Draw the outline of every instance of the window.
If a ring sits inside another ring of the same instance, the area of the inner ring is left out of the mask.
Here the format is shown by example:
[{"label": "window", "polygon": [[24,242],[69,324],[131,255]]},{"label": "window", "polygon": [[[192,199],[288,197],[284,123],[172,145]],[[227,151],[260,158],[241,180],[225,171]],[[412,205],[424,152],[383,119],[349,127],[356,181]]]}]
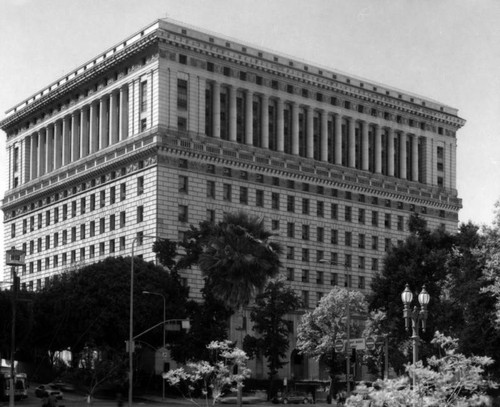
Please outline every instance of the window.
[{"label": "window", "polygon": [[104,242],[100,242],[99,245],[99,255],[102,256],[105,254],[105,244]]},{"label": "window", "polygon": [[241,186],[240,189],[240,199],[239,199],[241,204],[248,204],[248,188],[246,187]]},{"label": "window", "polygon": [[76,227],[72,227],[71,230],[71,242],[75,242],[76,240]]},{"label": "window", "polygon": [[259,207],[264,207],[264,192],[265,191],[257,189],[259,190],[256,190],[256,206]]},{"label": "window", "polygon": [[215,199],[215,181],[207,180],[206,184],[207,196],[209,198]]},{"label": "window", "polygon": [[333,286],[337,286],[338,284],[338,274],[336,273],[331,273],[330,276],[330,285]]},{"label": "window", "polygon": [[303,269],[302,272],[301,281],[303,282],[307,282],[305,283],[309,282],[309,270]]},{"label": "window", "polygon": [[85,224],[81,224],[80,227],[80,239],[82,240],[86,238],[86,229]]},{"label": "window", "polygon": [[224,183],[223,186],[223,200],[226,201],[231,202],[231,185],[229,184]]},{"label": "window", "polygon": [[[85,214],[86,208],[86,198],[84,197],[83,196],[80,200],[80,214]],[[50,224],[50,217],[48,220]]]},{"label": "window", "polygon": [[347,268],[351,268],[352,266],[352,255],[350,254],[346,254],[345,257],[345,261],[344,266]]},{"label": "window", "polygon": [[290,281],[294,281],[294,268],[292,268],[288,267],[287,270],[287,280]]},{"label": "window", "polygon": [[137,207],[137,223],[143,222],[144,220],[144,205],[143,207],[142,205]]},{"label": "window", "polygon": [[287,225],[287,237],[294,238],[295,236],[295,223],[291,222],[288,222]]},{"label": "window", "polygon": [[188,81],[184,79],[179,79],[178,77],[177,82],[177,107],[182,110],[186,110],[188,106]]},{"label": "window", "polygon": [[308,308],[309,306],[309,292],[305,290],[303,290],[302,293],[302,301],[305,308]]},{"label": "window", "polygon": [[309,225],[302,225],[302,240],[309,240]]},{"label": "window", "polygon": [[57,206],[54,210],[54,223],[58,223],[59,221],[59,209]]},{"label": "window", "polygon": [[331,259],[330,263],[333,265],[337,265],[338,263],[338,253],[334,252],[331,252]]},{"label": "window", "polygon": [[318,284],[324,284],[324,273],[321,271],[317,271],[317,275],[316,282]]},{"label": "window", "polygon": [[352,221],[352,207],[350,206],[346,206],[345,209],[345,221],[350,222]]},{"label": "window", "polygon": [[372,211],[372,226],[374,226],[378,227],[378,212],[376,211]]},{"label": "window", "polygon": [[319,263],[323,262],[324,258],[324,251],[322,250],[317,250],[316,253],[316,262]]},{"label": "window", "polygon": [[178,220],[181,222],[188,222],[188,206],[186,205],[179,205],[178,208]]},{"label": "window", "polygon": [[94,212],[96,203],[95,194],[92,194],[90,197],[90,201],[89,210]]},{"label": "window", "polygon": [[59,233],[57,232],[55,232],[53,236],[54,246],[55,248],[58,247],[59,243]]},{"label": "window", "polygon": [[[137,195],[142,195],[144,192],[144,177],[142,176],[137,178]],[[186,184],[187,186],[187,182],[186,180]]]},{"label": "window", "polygon": [[295,212],[295,197],[293,196],[287,196],[287,211],[290,212]]},{"label": "window", "polygon": [[126,213],[125,211],[121,211],[120,214],[120,228],[121,228],[125,227],[126,223]]},{"label": "window", "polygon": [[279,230],[280,226],[280,224],[279,220],[274,220],[273,218],[271,226],[272,230]]},{"label": "window", "polygon": [[378,250],[378,236],[372,236],[372,250]]},{"label": "window", "polygon": [[112,186],[111,188],[110,186],[110,195],[109,199],[110,201],[110,205],[114,204],[116,201],[116,187]]},{"label": "window", "polygon": [[125,244],[125,237],[123,236],[119,238],[119,250],[121,251],[125,250],[126,245]]},{"label": "window", "polygon": [[331,219],[338,219],[338,204],[334,203],[332,204],[331,205]]},{"label": "window", "polygon": [[50,249],[50,235],[46,235],[45,240],[45,246],[46,250]]},{"label": "window", "polygon": [[280,197],[279,193],[273,192],[272,195],[272,209],[279,210],[280,208]]},{"label": "window", "polygon": [[89,226],[89,235],[90,237],[94,237],[95,235],[95,221],[90,221]]},{"label": "window", "polygon": [[403,231],[404,229],[404,217],[402,216],[398,216],[397,227],[398,231]]},{"label": "window", "polygon": [[331,244],[338,244],[338,230],[334,229],[331,229]]},{"label": "window", "polygon": [[358,258],[358,268],[361,269],[365,269],[365,258],[366,257],[360,256]]},{"label": "window", "polygon": [[[40,214],[42,213],[38,214],[38,229],[41,229],[42,227],[42,214]],[[75,216],[76,214],[76,202],[73,202],[75,206],[75,215],[72,216]]]},{"label": "window", "polygon": [[215,210],[211,209],[207,209],[206,212],[206,220],[212,223],[215,223]]},{"label": "window", "polygon": [[126,184],[124,183],[123,182],[120,186],[120,201],[122,201],[126,199]]},{"label": "window", "polygon": [[100,234],[104,233],[105,231],[105,218],[100,218],[99,229]]},{"label": "window", "polygon": [[62,244],[65,245],[67,244],[67,230],[63,230],[62,239]]},{"label": "window", "polygon": [[16,226],[14,222],[12,225],[11,223],[11,238],[15,238],[16,234]]},{"label": "window", "polygon": [[391,227],[391,214],[386,213],[385,216],[384,225],[386,229],[390,229]]},{"label": "window", "polygon": [[317,241],[320,242],[324,242],[324,228],[322,227],[317,227]]},{"label": "window", "polygon": [[361,289],[365,289],[365,277],[363,276],[359,276],[358,283],[358,288]]},{"label": "window", "polygon": [[352,276],[347,274],[345,274],[344,277],[344,286],[350,288],[352,287]]},{"label": "window", "polygon": [[358,222],[361,224],[365,224],[365,209],[360,208],[358,212]]},{"label": "window", "polygon": [[352,246],[352,232],[348,231],[346,231],[345,234],[345,246]]},{"label": "window", "polygon": [[286,258],[289,260],[294,260],[294,247],[290,246],[287,246],[286,254]]},{"label": "window", "polygon": [[[46,212],[46,217],[45,215],[46,220],[45,225],[48,226],[50,225],[51,218],[50,214],[50,210],[49,210],[47,211]],[[84,202],[85,202],[85,198],[82,198]],[[84,205],[83,205],[84,207],[86,206]]]},{"label": "window", "polygon": [[142,81],[140,84],[140,108],[141,112],[143,112],[147,111],[147,105],[148,93],[147,85],[148,85],[147,81]]},{"label": "window", "polygon": [[378,271],[378,259],[376,258],[372,258],[372,265],[371,269],[374,271]]},{"label": "window", "polygon": [[104,207],[105,205],[105,197],[106,195],[104,190],[100,191],[100,208]]},{"label": "window", "polygon": [[179,175],[178,182],[178,190],[180,193],[184,193],[187,194],[188,192],[188,177],[183,175]]},{"label": "window", "polygon": [[365,247],[365,235],[363,234],[359,234],[358,237],[358,247],[364,249]]},{"label": "window", "polygon": [[310,258],[310,252],[308,248],[302,248],[302,261],[305,262],[309,262]]},{"label": "window", "polygon": [[324,202],[322,201],[317,201],[317,209],[316,213],[318,217],[324,217]]},{"label": "window", "polygon": [[388,252],[390,249],[392,245],[391,240],[390,238],[385,238],[384,243],[384,248],[385,252]]},{"label": "window", "polygon": [[[302,201],[302,214],[309,214],[309,199],[305,198],[303,198]],[[304,184],[307,185],[309,184]]]}]

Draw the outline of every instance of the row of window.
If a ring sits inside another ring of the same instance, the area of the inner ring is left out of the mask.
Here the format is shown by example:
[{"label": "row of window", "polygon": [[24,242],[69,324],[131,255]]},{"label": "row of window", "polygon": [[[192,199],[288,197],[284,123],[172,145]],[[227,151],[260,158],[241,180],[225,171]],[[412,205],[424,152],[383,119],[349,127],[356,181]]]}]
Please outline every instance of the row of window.
[{"label": "row of window", "polygon": [[[89,211],[91,212],[104,207],[108,204],[111,205],[125,200],[127,195],[126,183],[121,183],[119,187],[111,186],[108,191],[102,190],[98,193],[94,193],[86,197],[79,198],[80,205],[78,210],[78,200],[75,200],[70,203],[66,203],[61,206],[46,210],[44,215],[39,212],[37,216],[33,215],[22,220],[22,235],[37,229],[41,229],[44,225],[49,227],[52,223],[56,224],[61,221],[76,217],[78,214],[82,215]],[[144,192],[144,177],[137,177],[137,195],[142,195]],[[16,222],[11,224],[11,238],[16,237]]]},{"label": "row of window", "polygon": [[[305,283],[314,282],[319,285],[330,284],[331,286],[335,286],[339,285],[339,274],[334,272],[328,273],[321,271],[316,271],[316,278],[315,282],[311,277],[311,271],[303,268],[300,272],[300,276],[296,276],[296,269],[289,267],[286,270],[286,277],[288,281],[299,281]],[[353,275],[349,274],[344,274],[344,286],[349,288],[353,288]],[[366,280],[365,276],[355,276],[357,279],[357,288],[362,289],[366,289]],[[329,275],[329,281],[327,280]]]},{"label": "row of window", "polygon": [[[325,254],[323,250],[316,250],[316,263],[328,263],[333,266],[338,266],[342,264],[345,268],[349,268],[353,267],[353,255],[348,253],[343,253],[343,265],[339,259],[339,254],[336,252],[331,252],[329,263],[325,258]],[[311,250],[307,248],[301,248],[301,262],[311,262],[310,256]],[[286,260],[295,260],[295,246],[286,246]],[[365,270],[368,265],[366,256],[358,256],[357,268]],[[374,271],[379,271],[379,258],[371,258],[371,262],[370,269]],[[387,249],[390,247],[390,242]]]}]

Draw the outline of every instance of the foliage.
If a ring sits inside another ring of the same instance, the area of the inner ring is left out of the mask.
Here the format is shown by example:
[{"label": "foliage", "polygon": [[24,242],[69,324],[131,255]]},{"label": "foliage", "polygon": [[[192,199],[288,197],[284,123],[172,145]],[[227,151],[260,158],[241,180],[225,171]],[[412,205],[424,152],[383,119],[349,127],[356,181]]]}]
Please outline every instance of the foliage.
[{"label": "foliage", "polygon": [[457,352],[457,340],[436,332],[432,343],[438,345],[444,355],[439,357],[433,356],[427,360],[427,367],[420,361],[415,365],[408,365],[406,369],[410,377],[416,376],[416,385],[413,389],[407,376],[396,379],[377,381],[372,388],[361,387],[356,389],[355,395],[348,399],[347,406],[363,406],[367,398],[371,400],[373,406],[405,406],[409,405],[426,406],[455,406],[459,405],[478,406],[487,401],[486,392],[487,388],[496,388],[497,384],[485,379],[485,367],[492,363],[491,358],[474,356],[468,357]]},{"label": "foliage", "polygon": [[484,288],[484,291],[492,294],[495,299],[497,330],[500,325],[500,201],[495,204],[495,218],[492,227],[484,228],[485,240],[483,251],[486,258],[486,265],[484,273],[488,283],[487,287]]},{"label": "foliage", "polygon": [[[68,349],[72,350],[74,367],[78,366],[78,357],[88,345],[100,349],[108,347],[117,350],[125,351],[123,342],[129,333],[130,269],[130,258],[111,258],[53,278],[35,297],[34,311],[33,346],[45,352],[49,351],[53,352]],[[173,277],[165,269],[135,258],[134,291],[134,329],[136,333],[143,331],[163,320],[163,308],[160,300],[154,296],[142,296],[142,290],[158,292],[167,297],[167,320],[170,315],[177,317],[184,314],[187,291],[180,283],[177,278]],[[142,339],[160,346],[162,341],[161,329],[153,331]]]},{"label": "foliage", "polygon": [[[367,304],[364,296],[361,292],[347,289],[336,286],[325,296],[320,301],[318,306],[312,311],[305,313],[297,330],[297,347],[302,353],[319,360],[322,356],[331,354],[334,349],[335,340],[345,338],[347,330],[347,322],[348,306],[351,316],[365,316],[367,309]],[[352,337],[361,333],[356,318],[351,318],[351,329]]]},{"label": "foliage", "polygon": [[[371,337],[375,339],[376,341],[387,340],[389,333],[384,328],[386,324],[386,313],[380,310],[378,310],[369,312],[369,316],[366,322],[362,337],[366,338]],[[367,365],[370,372],[381,376],[385,361],[384,347],[380,343],[371,350],[366,350],[363,354],[363,362]]]},{"label": "foliage", "polygon": [[242,350],[232,346],[231,342],[227,340],[222,342],[213,341],[206,347],[212,355],[212,361],[207,361],[203,360],[196,362],[190,362],[185,366],[168,372],[163,374],[163,378],[171,385],[177,387],[180,391],[181,385],[186,385],[186,392],[181,392],[183,396],[198,406],[198,402],[195,400],[194,393],[197,388],[201,390],[206,406],[214,405],[227,389],[235,389],[241,387],[244,379],[250,376],[250,370],[245,366],[248,358]]},{"label": "foliage", "polygon": [[210,233],[202,244],[202,251],[199,255],[198,264],[206,279],[206,284],[215,297],[232,309],[237,309],[247,305],[257,291],[263,289],[267,280],[277,275],[279,271],[281,247],[278,243],[270,241],[272,234],[264,228],[264,220],[243,212],[237,213],[226,213],[222,221],[217,224],[209,226]]},{"label": "foliage", "polygon": [[289,347],[289,337],[290,331],[284,316],[298,309],[302,304],[300,297],[289,287],[285,286],[285,281],[281,278],[270,280],[267,284],[264,291],[256,297],[255,304],[252,308],[250,319],[254,322],[253,329],[258,335],[245,337],[243,348],[247,353],[251,357],[261,352],[267,359],[268,373],[270,379],[277,374],[278,370],[285,365],[286,353]]}]

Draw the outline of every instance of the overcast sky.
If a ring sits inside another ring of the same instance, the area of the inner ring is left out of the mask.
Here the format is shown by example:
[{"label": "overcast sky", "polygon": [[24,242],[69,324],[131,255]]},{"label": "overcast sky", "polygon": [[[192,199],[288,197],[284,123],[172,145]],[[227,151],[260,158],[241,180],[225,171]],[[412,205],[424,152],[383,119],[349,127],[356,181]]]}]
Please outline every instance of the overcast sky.
[{"label": "overcast sky", "polygon": [[[477,224],[492,224],[494,204],[500,197],[500,23],[500,1],[496,0],[194,0],[0,0],[0,118],[10,108],[155,20],[166,17],[310,62],[427,97],[459,109],[459,115],[468,122],[458,133],[457,178],[459,195],[463,200],[460,222],[472,221]],[[0,177],[0,197],[5,194],[7,169],[5,164]],[[4,132],[0,136],[0,162],[6,163]]]}]

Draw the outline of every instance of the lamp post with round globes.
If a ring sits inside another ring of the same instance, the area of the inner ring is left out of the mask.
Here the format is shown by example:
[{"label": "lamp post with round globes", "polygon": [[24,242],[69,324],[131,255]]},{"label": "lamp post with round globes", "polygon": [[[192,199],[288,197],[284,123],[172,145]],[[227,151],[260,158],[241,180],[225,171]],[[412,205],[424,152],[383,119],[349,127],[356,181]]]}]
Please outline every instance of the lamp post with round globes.
[{"label": "lamp post with round globes", "polygon": [[[401,294],[401,298],[404,306],[403,310],[403,314],[405,321],[405,327],[408,332],[410,323],[411,320],[412,331],[413,353],[413,364],[415,365],[418,360],[418,347],[420,338],[419,335],[420,326],[425,333],[427,316],[428,316],[427,307],[430,301],[430,296],[426,290],[424,285],[420,293],[417,298],[421,308],[414,306],[413,309],[410,308],[413,300],[413,294],[409,288],[409,284],[406,284],[405,289]],[[416,376],[414,373],[413,378],[413,388],[416,384]]]}]

